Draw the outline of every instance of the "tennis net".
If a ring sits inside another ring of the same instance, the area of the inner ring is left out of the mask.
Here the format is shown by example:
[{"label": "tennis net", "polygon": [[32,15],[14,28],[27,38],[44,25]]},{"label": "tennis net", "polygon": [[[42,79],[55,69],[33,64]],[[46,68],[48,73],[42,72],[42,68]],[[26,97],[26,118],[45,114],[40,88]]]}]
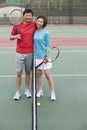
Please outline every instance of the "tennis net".
[{"label": "tennis net", "polygon": [[35,67],[35,57],[33,53],[33,64],[32,77],[32,130],[37,130],[37,104],[36,91],[37,91],[36,88],[36,80]]}]

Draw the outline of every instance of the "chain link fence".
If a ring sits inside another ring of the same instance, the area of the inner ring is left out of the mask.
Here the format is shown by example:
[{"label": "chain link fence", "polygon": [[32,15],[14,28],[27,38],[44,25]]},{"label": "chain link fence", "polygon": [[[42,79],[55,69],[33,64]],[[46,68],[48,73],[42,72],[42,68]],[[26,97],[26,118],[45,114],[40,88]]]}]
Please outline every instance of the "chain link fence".
[{"label": "chain link fence", "polygon": [[47,16],[48,20],[48,23],[55,24],[87,24],[87,0],[0,0],[0,24],[10,24],[9,14],[12,9],[17,8],[23,9],[26,8],[31,8],[33,10],[34,14],[34,21],[38,15],[43,15]]}]

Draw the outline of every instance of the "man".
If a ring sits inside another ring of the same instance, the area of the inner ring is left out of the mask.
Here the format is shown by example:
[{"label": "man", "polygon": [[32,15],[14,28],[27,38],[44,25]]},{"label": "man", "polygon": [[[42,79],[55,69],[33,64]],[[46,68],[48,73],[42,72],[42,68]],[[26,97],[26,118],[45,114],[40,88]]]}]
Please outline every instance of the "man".
[{"label": "man", "polygon": [[[31,9],[25,9],[23,13],[23,21],[19,24],[14,26],[11,33],[10,39],[13,40],[17,39],[16,55],[16,73],[17,71],[16,78],[16,89],[17,89],[16,93],[14,97],[14,100],[19,100],[21,96],[20,91],[21,84],[22,78],[23,67],[25,67],[25,93],[24,91],[25,96],[29,98],[30,96],[31,98],[31,94],[29,90],[30,77],[30,73],[32,69],[32,56],[34,49],[34,43],[33,39],[34,33],[36,29],[36,25],[35,22],[32,21],[33,15],[33,13]],[[19,34],[17,33],[19,32]],[[19,31],[18,30],[19,28]]]}]

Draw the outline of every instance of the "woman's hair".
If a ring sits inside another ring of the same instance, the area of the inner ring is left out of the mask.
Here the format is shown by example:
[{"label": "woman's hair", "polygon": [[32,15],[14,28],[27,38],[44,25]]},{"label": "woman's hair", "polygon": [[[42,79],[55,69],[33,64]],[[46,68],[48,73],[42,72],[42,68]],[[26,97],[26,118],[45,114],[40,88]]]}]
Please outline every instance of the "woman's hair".
[{"label": "woman's hair", "polygon": [[44,23],[43,24],[43,28],[46,27],[47,23],[47,18],[44,16],[39,16],[38,15],[37,20],[40,18],[43,19]]},{"label": "woman's hair", "polygon": [[23,12],[23,16],[27,13],[31,13],[33,17],[33,11],[30,9],[25,9]]}]

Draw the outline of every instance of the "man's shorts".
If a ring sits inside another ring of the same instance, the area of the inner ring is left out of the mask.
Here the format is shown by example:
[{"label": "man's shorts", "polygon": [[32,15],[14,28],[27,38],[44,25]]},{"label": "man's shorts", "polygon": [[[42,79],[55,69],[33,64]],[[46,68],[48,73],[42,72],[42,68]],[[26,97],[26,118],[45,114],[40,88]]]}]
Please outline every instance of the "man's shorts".
[{"label": "man's shorts", "polygon": [[[50,62],[46,63],[44,63],[37,68],[37,69],[42,70],[47,70],[52,68],[52,63]],[[36,59],[36,66],[40,64],[43,60],[44,59]]]},{"label": "man's shorts", "polygon": [[23,70],[23,68],[25,68],[25,72],[30,72],[32,69],[32,60],[33,56],[32,58],[33,54],[34,53],[28,54],[24,54],[16,53],[16,71],[18,72],[22,72]]}]

